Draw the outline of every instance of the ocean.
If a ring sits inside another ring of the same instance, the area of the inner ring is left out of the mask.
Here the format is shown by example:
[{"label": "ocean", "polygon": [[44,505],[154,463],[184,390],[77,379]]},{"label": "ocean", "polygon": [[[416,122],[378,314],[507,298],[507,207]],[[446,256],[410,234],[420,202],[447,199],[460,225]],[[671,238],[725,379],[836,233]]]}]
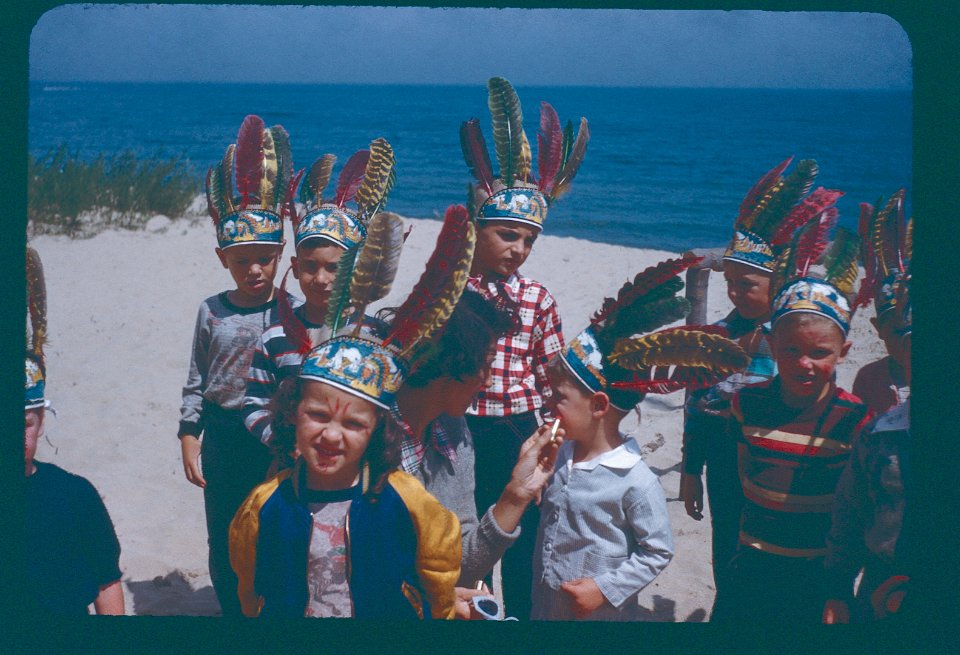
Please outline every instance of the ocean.
[{"label": "ocean", "polygon": [[[537,87],[518,87],[527,135],[535,154],[540,100],[551,102],[563,122],[588,118],[591,136],[586,158],[568,193],[550,208],[545,233],[630,246],[674,250],[725,245],[742,197],[760,176],[787,157],[816,159],[821,169],[816,184],[846,191],[838,203],[842,224],[855,227],[860,202],[872,202],[906,186],[908,213],[912,180],[912,95],[902,91]],[[335,174],[351,154],[379,136],[386,137],[396,152],[397,181],[386,208],[410,217],[441,217],[449,204],[465,202],[468,173],[459,148],[459,124],[472,117],[479,117],[496,170],[485,86],[161,84],[31,82],[29,103],[29,150],[38,158],[63,143],[83,159],[130,149],[142,156],[185,156],[197,173],[199,194],[207,167],[219,160],[247,114],[259,114],[268,125],[281,124],[289,131],[296,168],[306,167],[327,151],[339,157]]]}]

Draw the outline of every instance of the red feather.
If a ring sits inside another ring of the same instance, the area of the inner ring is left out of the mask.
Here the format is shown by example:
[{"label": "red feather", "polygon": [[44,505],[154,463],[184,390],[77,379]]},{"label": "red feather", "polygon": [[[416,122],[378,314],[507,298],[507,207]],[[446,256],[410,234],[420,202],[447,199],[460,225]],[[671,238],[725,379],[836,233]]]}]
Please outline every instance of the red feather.
[{"label": "red feather", "polygon": [[537,136],[538,144],[538,158],[539,190],[547,195],[551,193],[558,172],[561,166],[563,155],[563,131],[557,114],[553,107],[547,102],[541,102],[540,125],[540,131]]},{"label": "red feather", "polygon": [[385,345],[395,343],[402,349],[409,347],[409,342],[419,329],[421,314],[432,305],[438,296],[446,287],[451,270],[456,264],[455,260],[463,251],[463,242],[468,236],[470,218],[466,208],[461,205],[452,205],[447,209],[442,227],[437,239],[437,243],[418,282],[402,305],[397,309],[390,333],[384,341]]},{"label": "red feather", "polygon": [[289,181],[284,199],[284,203],[282,207],[283,216],[289,218],[294,226],[298,224],[301,218],[297,212],[295,200],[296,196],[296,192],[302,178],[305,173],[305,169],[300,169]]},{"label": "red feather", "polygon": [[794,261],[797,262],[796,273],[801,277],[806,275],[811,265],[817,262],[829,244],[829,232],[836,223],[838,212],[835,206],[825,209],[818,219],[809,223],[807,229],[799,233]]},{"label": "red feather", "polygon": [[363,180],[366,167],[370,157],[370,150],[359,150],[349,158],[339,176],[334,203],[339,207],[343,207],[346,202],[353,199]]},{"label": "red feather", "polygon": [[[248,115],[244,120],[240,128],[237,139],[235,159],[235,173],[237,189],[241,197],[241,206],[245,208],[250,204],[253,197],[259,198],[261,180],[264,175],[262,146],[264,127],[264,122],[260,117],[253,115]],[[224,182],[229,186],[229,179]]]},{"label": "red feather", "polygon": [[677,368],[670,377],[664,380],[662,371],[669,371],[667,367],[657,367],[657,375],[652,379],[642,379],[638,377],[630,381],[613,382],[610,386],[617,389],[631,390],[643,393],[667,394],[682,389],[694,390],[709,387],[728,377],[728,374],[712,374],[699,367],[687,367]]},{"label": "red feather", "polygon": [[473,118],[461,124],[460,133],[460,140],[464,158],[471,173],[490,195],[493,191],[492,187],[493,181],[492,165],[478,119]]},{"label": "red feather", "polygon": [[591,319],[591,323],[598,324],[619,308],[627,305],[687,269],[702,261],[703,257],[689,256],[679,259],[673,259],[664,261],[637,274],[632,282],[625,283],[619,291],[616,300],[612,302],[605,302],[603,307]]},{"label": "red feather", "polygon": [[281,283],[279,293],[280,297],[277,304],[278,316],[286,336],[297,348],[297,352],[302,355],[306,355],[312,349],[312,342],[306,327],[295,315],[291,302],[291,296],[286,291],[286,282],[292,267],[288,267]]},{"label": "red feather", "polygon": [[730,339],[729,329],[719,324],[701,325],[697,325],[687,324],[682,327],[683,330],[694,330],[700,332],[722,336]]},{"label": "red feather", "polygon": [[771,241],[771,245],[781,245],[788,242],[796,229],[804,225],[830,206],[834,205],[838,198],[844,195],[842,191],[830,190],[819,187],[799,204],[793,208],[783,221]]},{"label": "red feather", "polygon": [[750,190],[740,205],[737,221],[739,223],[752,212],[757,202],[769,188],[780,176],[792,161],[793,155],[776,167],[767,172]]}]

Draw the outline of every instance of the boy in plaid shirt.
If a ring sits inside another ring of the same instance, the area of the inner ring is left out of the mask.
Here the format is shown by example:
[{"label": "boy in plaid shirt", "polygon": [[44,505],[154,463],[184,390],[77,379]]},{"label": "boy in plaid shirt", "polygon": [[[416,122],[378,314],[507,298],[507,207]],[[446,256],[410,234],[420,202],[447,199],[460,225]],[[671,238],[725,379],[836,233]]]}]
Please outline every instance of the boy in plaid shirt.
[{"label": "boy in plaid shirt", "polygon": [[[487,82],[500,177],[493,178],[490,161],[477,119],[472,119],[461,126],[461,141],[466,162],[478,182],[471,192],[470,205],[477,222],[477,239],[469,286],[494,303],[511,307],[518,317],[516,331],[498,340],[490,374],[490,381],[468,413],[467,421],[474,438],[477,507],[488,507],[495,503],[507,483],[523,442],[542,422],[538,415],[550,391],[545,366],[550,357],[564,348],[561,323],[555,299],[542,284],[519,273],[541,231],[549,202],[566,191],[585,153],[589,132],[584,118],[574,141],[571,131],[563,136],[556,113],[548,103],[541,103],[541,124],[546,132],[538,134],[538,177],[531,176],[531,154],[523,127],[519,100],[508,80],[493,77]],[[522,535],[501,561],[506,612],[522,618],[530,614],[531,559],[539,516],[534,505],[521,520]],[[518,138],[524,148],[502,147],[504,134]]]}]

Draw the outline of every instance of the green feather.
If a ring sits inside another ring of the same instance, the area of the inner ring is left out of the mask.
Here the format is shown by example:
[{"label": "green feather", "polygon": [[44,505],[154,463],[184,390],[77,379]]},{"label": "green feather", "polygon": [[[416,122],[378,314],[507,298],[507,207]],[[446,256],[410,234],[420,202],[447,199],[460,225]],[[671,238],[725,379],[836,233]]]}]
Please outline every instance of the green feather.
[{"label": "green feather", "polygon": [[807,195],[812,187],[818,173],[817,161],[810,159],[799,160],[795,169],[783,179],[783,185],[781,189],[770,201],[763,210],[754,220],[752,229],[755,233],[763,238],[768,239],[774,234],[782,221],[796,204]]},{"label": "green feather", "polygon": [[511,186],[522,154],[523,140],[522,110],[518,96],[509,81],[501,77],[495,77],[488,79],[488,105],[492,116],[494,145],[500,169],[500,176],[506,186]]},{"label": "green feather", "polygon": [[331,330],[331,334],[336,335],[337,331],[343,322],[345,312],[351,304],[350,293],[354,267],[361,246],[346,250],[341,256],[338,262],[336,278],[331,293],[325,323]]},{"label": "green feather", "polygon": [[284,201],[293,172],[292,152],[288,134],[282,126],[276,125],[270,128],[273,137],[277,160],[278,168],[276,185],[274,195],[274,206],[278,206]]},{"label": "green feather", "polygon": [[[833,242],[825,254],[823,264],[826,270],[825,279],[835,286],[845,294],[851,294],[856,278],[856,271],[859,252],[859,237],[851,231],[842,227],[837,229]],[[851,269],[854,273],[851,280]]]},{"label": "green feather", "polygon": [[612,346],[618,339],[636,334],[650,332],[670,323],[681,319],[688,314],[691,308],[689,300],[684,297],[677,297],[672,295],[661,297],[651,302],[637,303],[622,309],[618,312],[613,323],[603,328],[597,336],[598,341],[605,345]]}]

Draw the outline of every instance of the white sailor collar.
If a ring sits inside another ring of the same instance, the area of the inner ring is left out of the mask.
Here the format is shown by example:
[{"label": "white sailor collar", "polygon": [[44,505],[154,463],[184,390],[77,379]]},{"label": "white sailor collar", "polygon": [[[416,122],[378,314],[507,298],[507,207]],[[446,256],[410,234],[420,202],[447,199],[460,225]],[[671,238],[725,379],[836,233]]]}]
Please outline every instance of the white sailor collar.
[{"label": "white sailor collar", "polygon": [[621,435],[625,439],[621,445],[590,460],[574,463],[572,459],[574,442],[570,441],[570,450],[567,457],[567,468],[586,470],[592,470],[601,465],[612,470],[622,470],[631,468],[642,459],[639,446],[634,438]]},{"label": "white sailor collar", "polygon": [[878,432],[901,431],[910,430],[909,409],[910,402],[909,398],[901,404],[895,406],[879,417],[876,422],[873,431]]}]

